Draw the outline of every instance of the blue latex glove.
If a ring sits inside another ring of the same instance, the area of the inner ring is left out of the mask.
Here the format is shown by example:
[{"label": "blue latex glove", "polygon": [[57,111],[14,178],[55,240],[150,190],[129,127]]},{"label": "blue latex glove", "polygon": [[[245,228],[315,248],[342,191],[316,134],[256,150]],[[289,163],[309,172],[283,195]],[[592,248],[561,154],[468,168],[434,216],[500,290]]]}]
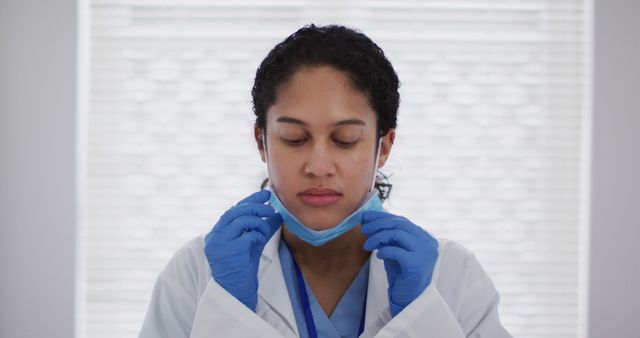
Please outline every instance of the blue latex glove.
[{"label": "blue latex glove", "polygon": [[204,249],[214,280],[226,290],[249,308],[255,312],[257,304],[258,279],[257,275],[261,254],[265,245],[279,227],[282,222],[281,218],[270,205],[264,204],[269,200],[270,192],[266,190],[262,190],[251,195],[241,201],[235,206],[226,211],[205,238],[205,245]]},{"label": "blue latex glove", "polygon": [[420,295],[431,282],[433,271],[438,255],[438,242],[424,230],[404,217],[378,211],[368,211],[363,214],[361,230],[368,238],[364,245],[364,250],[371,251],[377,249],[377,257],[383,259],[389,284],[388,293],[391,315],[395,316]]}]

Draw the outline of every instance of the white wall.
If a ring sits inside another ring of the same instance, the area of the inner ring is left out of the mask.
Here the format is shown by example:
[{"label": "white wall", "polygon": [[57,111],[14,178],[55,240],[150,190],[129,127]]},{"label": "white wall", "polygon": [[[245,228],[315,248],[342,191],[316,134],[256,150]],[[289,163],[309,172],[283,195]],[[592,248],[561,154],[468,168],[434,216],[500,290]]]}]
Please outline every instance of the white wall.
[{"label": "white wall", "polygon": [[639,309],[640,297],[640,161],[640,67],[638,63],[640,48],[638,37],[640,33],[640,2],[636,0],[595,0],[594,100],[591,196],[591,230],[590,279],[588,327],[590,337],[637,337],[640,330]]},{"label": "white wall", "polygon": [[76,219],[75,115],[76,89],[76,2],[72,0],[45,1],[25,0],[1,0],[0,5],[0,278],[0,338],[52,337],[67,338],[74,336],[74,299]]}]

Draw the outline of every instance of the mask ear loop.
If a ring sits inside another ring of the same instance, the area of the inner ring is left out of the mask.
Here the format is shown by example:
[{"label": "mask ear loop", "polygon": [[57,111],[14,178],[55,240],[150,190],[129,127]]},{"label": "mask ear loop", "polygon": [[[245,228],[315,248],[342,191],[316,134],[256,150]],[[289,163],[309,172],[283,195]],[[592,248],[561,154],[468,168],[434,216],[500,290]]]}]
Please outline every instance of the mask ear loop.
[{"label": "mask ear loop", "polygon": [[379,137],[378,142],[376,154],[376,157],[374,163],[374,169],[372,183],[369,192],[373,191],[375,187],[378,165],[380,154],[382,139],[382,137]]},{"label": "mask ear loop", "polygon": [[266,134],[266,127],[265,127],[262,132],[262,138],[263,150],[264,152],[267,165],[268,177],[268,183],[269,191],[270,189],[273,193],[273,187],[272,182],[270,178],[270,170],[268,153],[267,149]]}]

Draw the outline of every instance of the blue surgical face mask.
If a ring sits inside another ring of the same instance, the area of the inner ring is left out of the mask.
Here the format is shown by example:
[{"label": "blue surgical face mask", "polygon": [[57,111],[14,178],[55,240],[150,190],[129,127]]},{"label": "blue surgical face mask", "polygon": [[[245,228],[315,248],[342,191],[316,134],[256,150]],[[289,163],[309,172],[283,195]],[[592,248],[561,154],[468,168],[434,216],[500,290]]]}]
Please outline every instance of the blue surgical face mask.
[{"label": "blue surgical face mask", "polygon": [[[276,192],[271,185],[268,189],[272,192],[269,203],[281,216],[285,225],[289,231],[302,240],[314,246],[320,246],[340,236],[362,222],[362,214],[366,211],[383,211],[382,204],[374,187],[375,183],[375,172],[379,158],[380,152],[381,138],[378,144],[376,156],[373,180],[370,190],[356,211],[355,211],[335,226],[331,228],[322,230],[315,230],[305,225],[301,222],[290,212],[286,209],[278,197]],[[266,135],[263,133],[263,140],[266,140]],[[267,166],[268,164],[268,155],[267,157]],[[267,153],[265,146],[265,154]]]},{"label": "blue surgical face mask", "polygon": [[362,214],[366,211],[383,211],[382,204],[376,191],[372,191],[368,193],[363,204],[353,213],[342,221],[337,225],[329,229],[321,230],[315,230],[308,227],[301,222],[291,213],[286,209],[277,196],[277,194],[271,189],[272,193],[269,202],[272,207],[280,214],[288,230],[304,241],[314,246],[320,246],[340,236],[362,222]]}]

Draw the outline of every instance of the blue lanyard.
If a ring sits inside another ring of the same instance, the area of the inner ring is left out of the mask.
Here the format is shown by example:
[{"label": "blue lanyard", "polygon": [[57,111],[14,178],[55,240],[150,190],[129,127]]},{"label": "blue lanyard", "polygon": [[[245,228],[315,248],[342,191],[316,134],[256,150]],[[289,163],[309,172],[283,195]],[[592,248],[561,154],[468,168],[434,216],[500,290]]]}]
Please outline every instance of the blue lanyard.
[{"label": "blue lanyard", "polygon": [[[295,269],[297,280],[298,291],[301,301],[308,333],[310,338],[317,338],[317,332],[311,311],[308,297],[305,286],[304,280],[301,272],[296,262],[292,257],[293,264]],[[363,308],[359,327],[358,336],[362,334],[364,329],[364,325],[366,308],[366,302],[368,290],[366,290],[365,293]]]}]

